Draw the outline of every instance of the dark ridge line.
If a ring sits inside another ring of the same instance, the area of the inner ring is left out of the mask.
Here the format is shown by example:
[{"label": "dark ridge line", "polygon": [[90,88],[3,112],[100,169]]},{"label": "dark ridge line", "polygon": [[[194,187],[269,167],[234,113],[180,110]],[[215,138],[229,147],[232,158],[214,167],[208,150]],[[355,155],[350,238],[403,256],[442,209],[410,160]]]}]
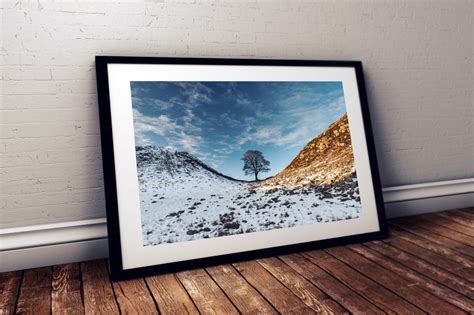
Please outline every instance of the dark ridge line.
[{"label": "dark ridge line", "polygon": [[230,176],[223,174],[204,163],[190,154],[186,152],[183,153],[185,153],[192,157],[196,163],[197,163],[205,169],[227,179],[238,182],[249,183],[258,183],[264,181],[273,177],[274,176],[270,176],[264,179],[256,181],[254,180],[247,181],[249,180],[244,180],[236,179]]},{"label": "dark ridge line", "polygon": [[[236,179],[230,176],[224,174],[220,172],[209,166],[196,157],[189,153],[185,151],[175,151],[174,155],[183,155],[189,158],[194,162],[205,169],[217,175],[232,181],[246,183],[257,183],[262,182],[269,179],[273,177],[274,176],[270,176],[261,180],[256,181],[254,180],[244,180]],[[136,152],[138,148],[143,149],[149,146],[136,146]],[[156,149],[158,147],[150,145],[149,147],[152,147]]]}]

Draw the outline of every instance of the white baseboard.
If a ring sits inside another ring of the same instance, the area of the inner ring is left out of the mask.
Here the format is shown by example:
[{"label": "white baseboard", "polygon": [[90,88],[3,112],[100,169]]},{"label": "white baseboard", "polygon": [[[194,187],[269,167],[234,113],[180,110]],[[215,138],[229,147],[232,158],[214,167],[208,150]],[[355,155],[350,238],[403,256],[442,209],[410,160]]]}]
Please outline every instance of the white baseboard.
[{"label": "white baseboard", "polygon": [[3,251],[0,252],[0,272],[20,270],[55,265],[104,258],[108,257],[108,241],[106,237],[101,239],[97,239],[43,246],[34,247]]},{"label": "white baseboard", "polygon": [[[4,229],[0,231],[0,272],[32,268],[108,257],[107,231],[105,218],[100,219],[84,220],[51,224]],[[467,179],[383,188],[387,218],[391,218],[452,209],[474,207],[474,178]]]},{"label": "white baseboard", "polygon": [[59,264],[83,261],[108,257],[108,246],[106,220],[104,217],[100,219],[83,220],[50,224],[4,229],[0,230],[0,272],[26,269]]},{"label": "white baseboard", "polygon": [[432,197],[428,198],[388,203],[385,204],[385,210],[387,218],[392,218],[416,215],[426,213],[455,209],[460,209],[474,207],[474,193],[465,193],[467,194],[452,195],[437,197]]},{"label": "white baseboard", "polygon": [[391,203],[405,201],[417,200],[431,198],[474,193],[474,178],[467,178],[469,179],[464,179],[444,181],[427,183],[406,185],[383,188],[384,203]]},{"label": "white baseboard", "polygon": [[385,210],[387,218],[391,218],[414,215],[445,210],[474,207],[474,178],[445,181],[389,187],[383,189],[383,193],[385,206]]},{"label": "white baseboard", "polygon": [[0,230],[0,234],[2,238],[0,245],[0,252],[8,250],[14,250],[35,247],[47,246],[52,245],[107,238],[106,218],[99,218],[101,219],[81,220],[57,223],[4,229]]}]

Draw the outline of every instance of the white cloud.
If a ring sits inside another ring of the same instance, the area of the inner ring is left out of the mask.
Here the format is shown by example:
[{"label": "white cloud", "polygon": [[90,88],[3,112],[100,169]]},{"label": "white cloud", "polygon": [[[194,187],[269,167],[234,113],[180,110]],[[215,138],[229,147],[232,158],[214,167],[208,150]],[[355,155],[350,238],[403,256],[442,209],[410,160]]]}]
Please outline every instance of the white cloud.
[{"label": "white cloud", "polygon": [[138,145],[143,145],[150,144],[151,141],[147,133],[153,133],[157,135],[163,136],[167,133],[176,131],[178,127],[169,117],[165,115],[161,115],[156,117],[147,116],[142,114],[139,110],[133,108],[134,125],[136,141]]},{"label": "white cloud", "polygon": [[212,102],[212,99],[209,97],[213,94],[213,90],[199,82],[176,82],[175,84],[183,90],[181,95],[185,98],[177,97],[172,98],[176,103],[189,108],[193,108],[202,104],[208,104]]},{"label": "white cloud", "polygon": [[295,100],[301,99],[296,96],[290,96],[291,101],[278,104],[280,108],[278,115],[279,119],[264,111],[260,110],[255,111],[259,120],[254,119],[247,122],[246,126],[241,135],[237,138],[236,143],[239,147],[248,142],[254,142],[259,145],[273,145],[281,147],[294,147],[304,145],[310,140],[316,136],[326,128],[328,124],[337,119],[345,109],[344,96],[331,95],[330,101],[321,98],[320,103],[321,106],[313,106],[309,107],[305,104],[300,105]]},{"label": "white cloud", "polygon": [[264,127],[259,129],[253,133],[248,134],[244,137],[248,141],[253,141],[260,145],[273,145],[282,147],[283,146],[292,147],[300,145],[306,142],[310,136],[310,129],[306,126],[301,126],[294,128],[289,132],[285,132],[285,126],[272,126],[270,127]]},{"label": "white cloud", "polygon": [[193,135],[187,134],[183,131],[182,131],[178,133],[176,138],[170,141],[169,142],[169,143],[190,153],[195,154],[200,154],[200,153],[199,149],[203,141],[202,137],[198,135]]},{"label": "white cloud", "polygon": [[142,146],[147,145],[151,145],[152,143],[151,139],[145,134],[143,133],[135,133],[135,141],[137,145],[141,145]]},{"label": "white cloud", "polygon": [[[156,117],[145,115],[135,108],[133,111],[135,135],[137,145],[145,145],[154,143],[150,137],[149,133],[151,133],[166,138],[168,145],[178,150],[183,150],[199,156],[203,156],[203,152],[199,151],[204,141],[203,136],[194,133],[202,131],[199,127],[191,128],[189,124],[180,125],[164,114]],[[186,121],[190,122],[193,118],[189,112]]]},{"label": "white cloud", "polygon": [[237,97],[236,102],[238,105],[245,106],[252,105],[253,103],[251,101],[244,97],[240,98],[238,98]]},{"label": "white cloud", "polygon": [[144,87],[141,85],[138,86],[132,83],[131,89],[132,95],[138,95],[144,93],[148,93],[152,90],[150,88],[146,87]]},{"label": "white cloud", "polygon": [[281,133],[280,128],[282,127],[277,126],[274,126],[270,127],[265,127],[260,129],[253,134],[253,138],[258,142],[261,142],[268,143],[268,139],[269,140],[275,136],[275,133]]},{"label": "white cloud", "polygon": [[219,154],[226,155],[227,155],[235,151],[234,148],[230,147],[225,147],[221,148],[218,148],[213,151]]},{"label": "white cloud", "polygon": [[237,128],[242,126],[242,125],[241,121],[240,121],[234,117],[233,116],[235,115],[230,114],[227,112],[220,115],[221,122],[222,122],[227,126],[233,128]]}]

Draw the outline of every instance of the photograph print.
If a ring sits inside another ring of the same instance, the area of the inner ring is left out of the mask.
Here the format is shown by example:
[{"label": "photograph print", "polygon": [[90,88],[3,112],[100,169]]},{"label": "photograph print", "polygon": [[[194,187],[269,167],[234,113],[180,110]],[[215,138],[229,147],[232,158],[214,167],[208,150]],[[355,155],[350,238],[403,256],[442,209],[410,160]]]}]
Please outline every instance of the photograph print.
[{"label": "photograph print", "polygon": [[221,81],[130,81],[139,192],[143,246],[150,246],[264,231],[314,224],[316,230],[318,225],[336,221],[359,219],[362,210],[344,93],[342,82],[274,81],[231,82]]}]

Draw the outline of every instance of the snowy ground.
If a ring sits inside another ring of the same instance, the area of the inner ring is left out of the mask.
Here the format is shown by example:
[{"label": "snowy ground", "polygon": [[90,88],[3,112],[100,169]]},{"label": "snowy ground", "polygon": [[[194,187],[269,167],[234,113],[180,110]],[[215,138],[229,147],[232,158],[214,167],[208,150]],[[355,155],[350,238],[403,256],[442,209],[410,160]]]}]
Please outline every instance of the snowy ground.
[{"label": "snowy ground", "polygon": [[196,172],[171,174],[157,176],[148,170],[139,174],[143,240],[145,245],[155,245],[166,242],[170,243],[235,234],[246,233],[310,224],[357,218],[360,214],[361,208],[356,179],[352,178],[335,186],[298,188],[290,190],[280,187],[260,187],[255,183],[246,183],[229,180],[206,170]]}]

